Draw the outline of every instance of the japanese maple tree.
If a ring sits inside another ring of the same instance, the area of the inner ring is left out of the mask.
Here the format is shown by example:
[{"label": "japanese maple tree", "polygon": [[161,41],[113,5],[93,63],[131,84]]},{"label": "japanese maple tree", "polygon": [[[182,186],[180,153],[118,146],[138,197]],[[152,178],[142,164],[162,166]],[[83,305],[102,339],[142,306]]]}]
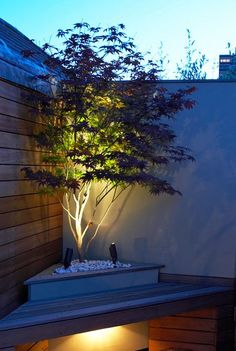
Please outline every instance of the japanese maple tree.
[{"label": "japanese maple tree", "polygon": [[[130,186],[137,184],[145,188],[154,195],[165,193],[172,195],[180,192],[161,176],[163,167],[168,167],[171,163],[194,159],[186,148],[175,144],[176,136],[167,121],[175,119],[176,114],[184,109],[191,109],[195,102],[188,96],[195,90],[191,88],[170,93],[158,84],[158,65],[137,50],[132,39],[126,36],[124,25],[113,26],[105,29],[93,27],[86,23],[76,23],[73,29],[59,30],[58,37],[62,39],[63,43],[60,49],[47,44],[43,47],[50,54],[46,63],[59,78],[57,95],[53,97],[43,96],[40,102],[41,113],[45,117],[43,129],[35,136],[38,146],[45,151],[43,159],[45,166],[37,170],[24,167],[25,177],[37,183],[41,190],[59,195],[63,192],[65,200],[62,205],[68,216],[71,231],[77,244],[80,257],[97,234],[100,226],[115,200]],[[96,197],[91,218],[84,224],[83,215],[89,200],[91,187],[95,183],[100,183],[102,187]],[[95,225],[94,219],[98,208],[105,199],[110,199],[100,221]],[[39,78],[51,79],[50,75]]]}]

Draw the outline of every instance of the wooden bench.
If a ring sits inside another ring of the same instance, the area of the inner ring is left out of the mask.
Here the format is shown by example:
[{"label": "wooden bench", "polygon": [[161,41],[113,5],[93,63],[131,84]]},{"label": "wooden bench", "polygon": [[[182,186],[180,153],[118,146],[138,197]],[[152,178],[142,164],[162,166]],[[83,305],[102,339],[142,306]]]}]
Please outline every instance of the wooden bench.
[{"label": "wooden bench", "polygon": [[232,286],[227,286],[199,284],[191,284],[184,282],[161,281],[159,284],[153,284],[142,286],[123,289],[110,292],[93,294],[66,299],[48,300],[33,302],[28,302],[18,308],[0,321],[0,349],[13,350],[15,345],[51,338],[55,338],[72,334],[148,320],[152,320],[157,318],[204,308],[210,308],[222,305],[234,305],[234,290]]}]

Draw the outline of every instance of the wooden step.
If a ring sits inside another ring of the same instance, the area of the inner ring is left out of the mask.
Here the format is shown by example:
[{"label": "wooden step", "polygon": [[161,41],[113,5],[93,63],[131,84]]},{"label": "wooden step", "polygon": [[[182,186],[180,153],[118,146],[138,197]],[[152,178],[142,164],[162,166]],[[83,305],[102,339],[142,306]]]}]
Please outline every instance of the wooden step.
[{"label": "wooden step", "polygon": [[[0,341],[1,347],[8,347],[21,344],[54,338],[105,328],[148,320],[180,313],[184,313],[201,308],[209,308],[221,305],[222,303],[233,306],[234,300],[234,291],[232,287],[196,285],[170,282],[161,282],[155,284],[97,293],[74,297],[58,299],[53,299],[37,301],[30,301],[24,304],[0,321]],[[160,349],[167,348],[167,346]]]}]

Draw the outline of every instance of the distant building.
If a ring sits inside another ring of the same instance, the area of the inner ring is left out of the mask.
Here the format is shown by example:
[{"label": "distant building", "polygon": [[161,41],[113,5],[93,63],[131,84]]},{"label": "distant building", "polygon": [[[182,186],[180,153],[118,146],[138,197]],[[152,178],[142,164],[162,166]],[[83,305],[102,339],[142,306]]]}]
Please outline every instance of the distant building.
[{"label": "distant building", "polygon": [[228,54],[220,55],[219,58],[219,79],[236,79],[236,53],[234,54]]}]

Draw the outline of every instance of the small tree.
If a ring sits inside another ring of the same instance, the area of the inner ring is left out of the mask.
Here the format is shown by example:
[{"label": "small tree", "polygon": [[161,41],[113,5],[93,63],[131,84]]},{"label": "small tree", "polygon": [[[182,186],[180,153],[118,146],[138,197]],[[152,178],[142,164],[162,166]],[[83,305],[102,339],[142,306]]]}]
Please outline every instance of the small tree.
[{"label": "small tree", "polygon": [[157,55],[158,55],[157,63],[159,70],[158,78],[163,80],[166,79],[167,79],[167,66],[169,65],[170,61],[168,58],[168,54],[165,53],[164,48],[163,42],[161,41],[159,46],[158,49]]},{"label": "small tree", "polygon": [[[179,90],[172,94],[157,86],[158,66],[151,60],[145,60],[142,54],[136,50],[132,39],[126,36],[123,25],[114,26],[104,29],[90,26],[86,23],[77,23],[73,29],[58,30],[58,36],[64,39],[64,47],[58,49],[45,44],[44,48],[52,51],[47,64],[57,72],[61,71],[60,90],[55,98],[45,97],[40,102],[41,113],[45,116],[45,124],[41,132],[35,135],[38,146],[45,151],[43,162],[52,167],[46,167],[36,170],[24,168],[25,176],[38,184],[43,191],[51,192],[57,195],[65,194],[65,202],[61,203],[68,216],[71,231],[77,244],[80,257],[97,233],[102,222],[112,205],[125,189],[135,184],[145,187],[154,195],[163,193],[174,194],[179,192],[170,185],[167,180],[160,178],[160,170],[171,163],[193,159],[186,148],[175,145],[175,134],[169,125],[163,120],[174,119],[177,112],[192,108],[194,102],[187,97],[194,89]],[[102,189],[96,197],[92,216],[89,221],[83,224],[83,215],[90,196],[90,190],[93,183],[102,183]],[[95,226],[94,218],[98,208],[108,197],[109,201],[100,222]],[[84,243],[90,227],[94,232],[87,240],[87,247]],[[40,77],[46,79],[51,77]]]},{"label": "small tree", "polygon": [[185,48],[186,57],[185,58],[185,63],[181,60],[180,64],[177,64],[177,76],[175,76],[179,79],[191,80],[198,79],[206,79],[206,72],[204,71],[204,67],[208,60],[204,54],[203,54],[195,48],[195,40],[192,39],[191,33],[189,29],[187,29],[187,45]]}]

